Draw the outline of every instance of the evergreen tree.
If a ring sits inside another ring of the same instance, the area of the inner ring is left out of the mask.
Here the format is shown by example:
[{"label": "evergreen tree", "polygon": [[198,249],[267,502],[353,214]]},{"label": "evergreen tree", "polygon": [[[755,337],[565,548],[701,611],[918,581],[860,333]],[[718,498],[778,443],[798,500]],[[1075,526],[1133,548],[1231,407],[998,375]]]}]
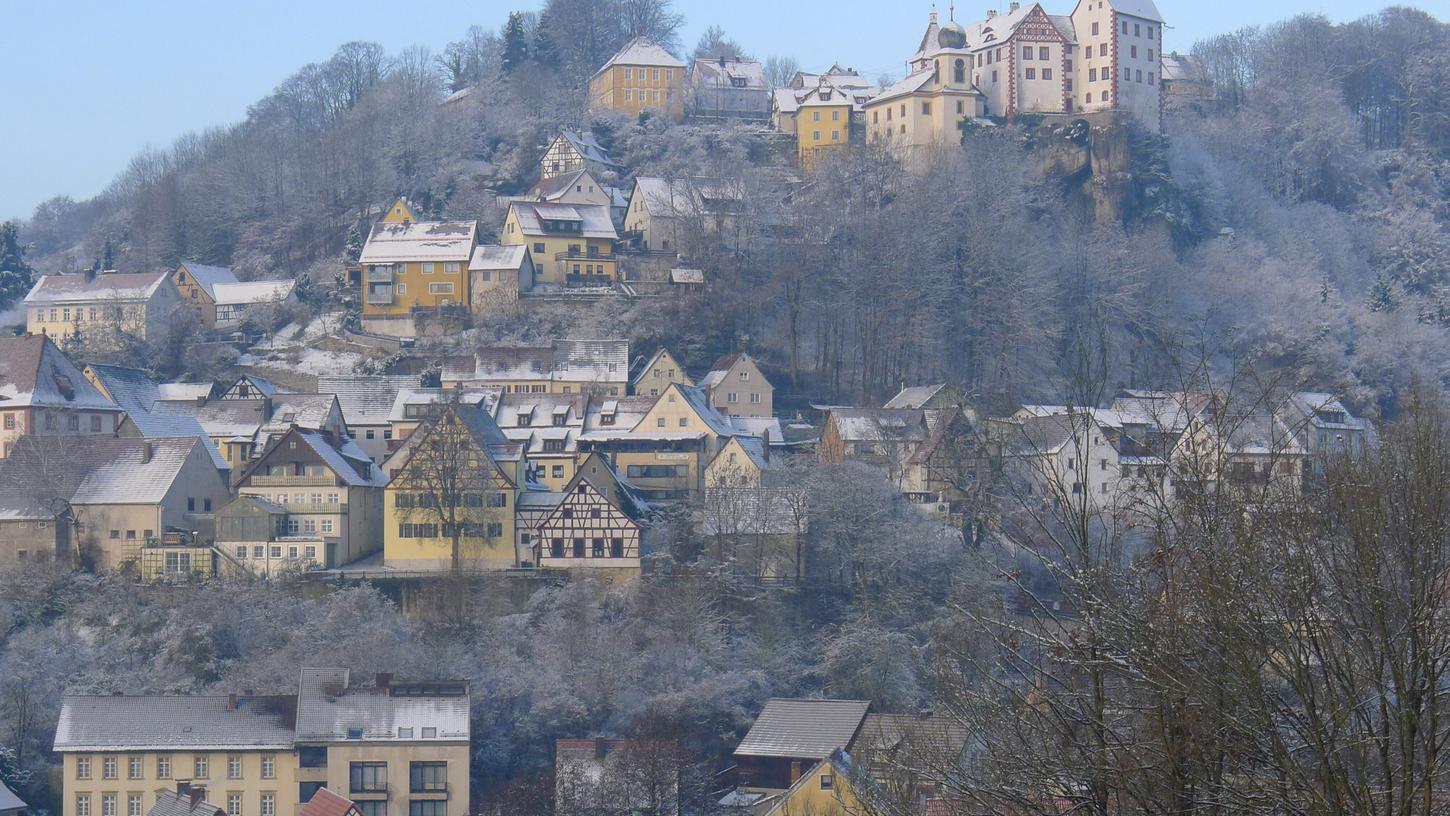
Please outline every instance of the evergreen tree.
[{"label": "evergreen tree", "polygon": [[294,292],[299,302],[310,305],[314,303],[319,294],[315,283],[309,274],[304,273],[297,278],[295,285]]},{"label": "evergreen tree", "polygon": [[17,225],[12,220],[0,224],[0,306],[7,306],[27,293],[34,282],[35,272],[25,261],[26,246],[20,243]]},{"label": "evergreen tree", "polygon": [[505,72],[512,72],[523,64],[528,58],[529,52],[522,14],[518,12],[511,12],[506,23],[503,36],[502,66]]},{"label": "evergreen tree", "polygon": [[540,15],[535,28],[534,38],[533,55],[535,61],[544,66],[551,68],[558,68],[560,60],[560,52],[553,28],[552,16],[546,8]]},{"label": "evergreen tree", "polygon": [[1398,306],[1398,300],[1393,282],[1382,273],[1377,276],[1367,294],[1367,305],[1372,312],[1394,312]]},{"label": "evergreen tree", "polygon": [[104,241],[101,258],[101,270],[113,270],[116,268],[114,246],[111,238],[108,235]]}]

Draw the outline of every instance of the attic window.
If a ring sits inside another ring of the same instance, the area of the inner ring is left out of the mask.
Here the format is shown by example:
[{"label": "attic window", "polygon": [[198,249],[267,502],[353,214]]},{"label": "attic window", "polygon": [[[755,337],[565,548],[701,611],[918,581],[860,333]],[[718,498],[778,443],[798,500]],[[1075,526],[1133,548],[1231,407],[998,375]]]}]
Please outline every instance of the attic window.
[{"label": "attic window", "polygon": [[437,731],[436,727],[423,727],[421,736],[424,738],[436,738],[437,735]]},{"label": "attic window", "polygon": [[363,731],[361,728],[349,728],[346,732],[347,739],[352,740],[358,740],[362,739]]},{"label": "attic window", "polygon": [[832,790],[834,785],[834,775],[831,773],[823,772],[820,777],[820,790]]},{"label": "attic window", "polygon": [[69,377],[63,374],[57,373],[53,375],[54,383],[65,400],[70,401],[75,399],[75,389]]}]

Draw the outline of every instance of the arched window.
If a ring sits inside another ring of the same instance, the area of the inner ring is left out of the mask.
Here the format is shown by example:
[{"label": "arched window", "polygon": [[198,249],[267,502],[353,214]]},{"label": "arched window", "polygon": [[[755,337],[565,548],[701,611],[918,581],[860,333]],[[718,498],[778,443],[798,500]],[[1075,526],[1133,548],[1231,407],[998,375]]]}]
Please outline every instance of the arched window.
[{"label": "arched window", "polygon": [[964,60],[960,58],[955,60],[954,69],[954,82],[957,84],[965,84],[965,67]]}]

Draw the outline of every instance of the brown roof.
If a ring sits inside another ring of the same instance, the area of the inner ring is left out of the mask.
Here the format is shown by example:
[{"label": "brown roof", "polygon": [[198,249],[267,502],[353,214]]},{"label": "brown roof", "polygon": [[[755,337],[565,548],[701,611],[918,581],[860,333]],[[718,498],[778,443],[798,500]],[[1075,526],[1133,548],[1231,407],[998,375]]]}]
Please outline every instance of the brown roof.
[{"label": "brown roof", "polygon": [[361,811],[353,801],[337,794],[324,787],[317,790],[311,799],[297,811],[298,816],[347,816]]}]

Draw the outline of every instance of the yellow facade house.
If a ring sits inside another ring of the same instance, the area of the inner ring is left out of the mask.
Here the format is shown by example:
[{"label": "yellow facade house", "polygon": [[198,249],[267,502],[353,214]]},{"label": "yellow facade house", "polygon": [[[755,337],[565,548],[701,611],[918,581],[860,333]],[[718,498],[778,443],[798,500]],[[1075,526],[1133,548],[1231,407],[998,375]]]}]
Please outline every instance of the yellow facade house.
[{"label": "yellow facade house", "polygon": [[618,261],[614,254],[614,243],[618,238],[608,206],[516,201],[510,205],[500,239],[502,246],[527,246],[534,267],[535,283],[556,286],[612,286],[619,278]]},{"label": "yellow facade house", "polygon": [[465,816],[468,811],[468,688],[462,680],[404,684],[381,674],[372,685],[355,684],[346,669],[303,669],[297,695],[68,695],[63,699],[53,747],[62,757],[62,816],[129,816],[148,813],[160,797],[184,784],[232,816],[293,816],[323,786],[357,801],[364,814],[423,813],[433,816]]},{"label": "yellow facade house", "polygon": [[763,816],[855,816],[863,812],[860,799],[855,790],[857,784],[870,784],[868,779],[856,770],[849,756],[840,748],[818,763],[775,799],[773,804]]},{"label": "yellow facade house", "polygon": [[642,498],[651,501],[678,501],[698,495],[702,487],[703,470],[734,432],[730,422],[711,406],[703,390],[675,383],[657,397],[634,397],[616,400],[604,400],[590,406],[580,444],[581,453],[597,452],[607,454],[622,477],[635,487]]},{"label": "yellow facade house", "polygon": [[837,89],[823,79],[816,88],[810,90],[801,100],[795,117],[798,157],[802,165],[808,168],[829,151],[842,148],[851,142],[852,126],[852,116],[861,109],[849,93]]},{"label": "yellow facade house", "polygon": [[421,313],[437,312],[452,307],[467,308],[471,302],[469,266],[477,240],[477,223],[468,221],[418,222],[407,219],[411,212],[401,199],[372,230],[359,258],[362,292],[362,322],[368,330],[396,336],[412,336],[417,332],[415,318]]},{"label": "yellow facade house", "polygon": [[184,302],[169,273],[125,273],[105,272],[100,274],[44,275],[39,278],[25,298],[28,333],[63,338],[78,332],[89,335],[120,331],[144,339],[157,337],[169,327],[174,312]]},{"label": "yellow facade house", "polygon": [[180,264],[172,274],[172,278],[181,296],[182,301],[195,309],[204,326],[209,329],[215,327],[217,320],[217,296],[216,285],[221,284],[239,284],[238,280],[229,268],[207,265],[189,261]]},{"label": "yellow facade house", "polygon": [[677,382],[691,387],[695,384],[681,365],[667,348],[661,347],[649,358],[638,358],[631,373],[631,394],[642,396],[657,396],[668,388],[670,384]]},{"label": "yellow facade house", "polygon": [[508,569],[516,566],[514,510],[527,465],[523,443],[512,442],[504,435],[486,407],[450,402],[439,407],[435,416],[412,433],[405,444],[383,467],[393,475],[385,493],[384,562],[388,568],[422,572],[469,572]]},{"label": "yellow facade house", "polygon": [[645,38],[635,38],[602,66],[589,81],[590,110],[596,113],[611,112],[635,115],[648,110],[665,116],[678,123],[684,116],[685,64],[662,47]]}]

